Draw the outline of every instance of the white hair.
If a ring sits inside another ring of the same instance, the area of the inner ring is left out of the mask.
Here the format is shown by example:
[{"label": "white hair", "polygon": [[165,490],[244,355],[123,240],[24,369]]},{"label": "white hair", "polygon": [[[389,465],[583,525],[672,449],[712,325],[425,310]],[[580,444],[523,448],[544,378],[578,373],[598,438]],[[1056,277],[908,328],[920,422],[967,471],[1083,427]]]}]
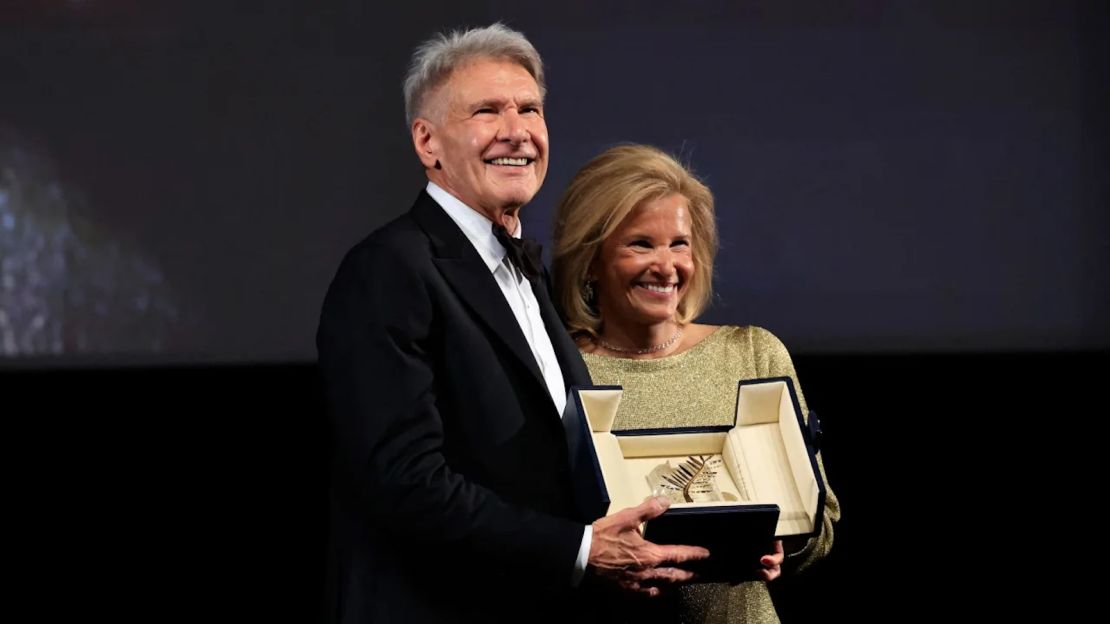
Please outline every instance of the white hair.
[{"label": "white hair", "polygon": [[445,82],[456,68],[475,58],[507,59],[515,62],[528,71],[538,85],[541,99],[545,93],[542,61],[538,53],[524,35],[499,23],[495,23],[487,27],[453,31],[446,34],[440,33],[418,46],[414,53],[404,84],[406,121],[410,127],[415,118],[425,112],[429,95]]}]

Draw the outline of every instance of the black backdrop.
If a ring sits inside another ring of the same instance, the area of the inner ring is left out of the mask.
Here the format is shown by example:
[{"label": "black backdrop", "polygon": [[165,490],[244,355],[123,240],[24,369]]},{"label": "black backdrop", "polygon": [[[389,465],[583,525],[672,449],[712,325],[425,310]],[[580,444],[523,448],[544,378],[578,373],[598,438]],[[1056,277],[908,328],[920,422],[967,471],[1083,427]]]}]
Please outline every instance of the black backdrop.
[{"label": "black backdrop", "polygon": [[[411,46],[440,27],[504,20],[529,35],[548,61],[552,167],[545,187],[524,215],[526,229],[544,238],[558,193],[581,162],[616,141],[650,142],[679,153],[706,179],[717,194],[723,243],[710,322],[756,323],[776,331],[792,349],[808,399],[825,420],[825,464],[846,511],[832,557],[808,574],[773,586],[785,620],[804,623],[829,612],[863,620],[1029,614],[1068,620],[1076,596],[1095,595],[1075,562],[1104,560],[1099,507],[1102,371],[1107,369],[1107,9],[1101,2],[911,3],[688,3],[656,9],[637,3],[433,3],[384,11],[364,2],[46,1],[0,5],[0,311],[0,402],[9,475],[18,596],[44,617],[61,611],[141,619],[313,620],[319,604],[324,536],[326,435],[311,339],[322,294],[341,254],[366,232],[404,209],[422,182],[403,124],[399,84]],[[42,270],[43,247],[67,260]],[[58,332],[19,342],[27,328]]]},{"label": "black backdrop", "polygon": [[[6,563],[16,573],[11,596],[45,618],[97,615],[120,621],[178,620],[316,621],[321,611],[326,533],[326,420],[315,366],[289,365],[87,369],[8,372],[3,375],[4,447],[10,484],[4,493],[11,541]],[[813,355],[794,359],[810,406],[823,417],[823,461],[844,510],[830,557],[802,575],[772,583],[773,596],[785,622],[812,622],[824,617],[857,621],[1024,618],[1069,621],[1091,613],[1102,593],[1098,574],[1082,570],[1105,559],[1100,496],[1106,431],[1098,390],[1110,360],[1105,354]],[[443,561],[444,581],[469,572],[465,562]]]}]

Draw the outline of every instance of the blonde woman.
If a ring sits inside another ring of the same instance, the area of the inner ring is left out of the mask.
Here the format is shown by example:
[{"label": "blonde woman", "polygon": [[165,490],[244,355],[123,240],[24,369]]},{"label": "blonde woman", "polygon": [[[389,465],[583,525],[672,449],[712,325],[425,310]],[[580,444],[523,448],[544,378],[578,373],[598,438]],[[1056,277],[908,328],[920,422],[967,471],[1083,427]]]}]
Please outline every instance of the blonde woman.
[{"label": "blonde woman", "polygon": [[[626,391],[615,429],[639,429],[730,424],[735,404],[738,380],[786,375],[793,379],[804,414],[806,407],[789,354],[781,342],[767,330],[751,326],[716,326],[694,323],[710,299],[717,240],[713,197],[709,189],[672,157],[652,146],[624,145],[607,150],[584,166],[574,177],[557,207],[554,244],[554,284],[556,300],[596,384],[620,384]],[[841,515],[835,494],[828,490],[822,530],[818,537],[797,543],[774,543],[771,553],[762,557],[761,580],[730,586],[723,584],[690,584],[649,605],[635,617],[672,622],[778,622],[766,584],[785,572],[795,572],[826,555],[832,544],[833,524]]]}]

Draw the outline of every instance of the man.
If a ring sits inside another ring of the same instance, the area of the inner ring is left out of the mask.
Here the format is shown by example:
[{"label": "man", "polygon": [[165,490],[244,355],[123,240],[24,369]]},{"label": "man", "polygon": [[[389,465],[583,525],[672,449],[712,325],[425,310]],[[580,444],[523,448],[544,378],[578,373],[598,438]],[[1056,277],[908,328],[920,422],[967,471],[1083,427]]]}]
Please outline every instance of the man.
[{"label": "man", "polygon": [[520,34],[498,25],[432,38],[418,49],[405,84],[406,107],[415,149],[430,181],[409,212],[377,231],[352,249],[342,262],[325,301],[317,342],[333,418],[332,548],[329,577],[331,619],[344,622],[557,620],[573,616],[581,601],[572,587],[605,579],[628,591],[656,595],[660,583],[689,581],[689,573],[662,564],[705,558],[704,548],[653,545],[640,538],[638,524],[665,511],[665,503],[655,499],[590,524],[574,518],[566,444],[560,419],[570,385],[590,383],[587,371],[550,302],[544,272],[519,251],[520,208],[536,194],[547,171],[548,143],[544,117],[542,64],[532,45]]}]

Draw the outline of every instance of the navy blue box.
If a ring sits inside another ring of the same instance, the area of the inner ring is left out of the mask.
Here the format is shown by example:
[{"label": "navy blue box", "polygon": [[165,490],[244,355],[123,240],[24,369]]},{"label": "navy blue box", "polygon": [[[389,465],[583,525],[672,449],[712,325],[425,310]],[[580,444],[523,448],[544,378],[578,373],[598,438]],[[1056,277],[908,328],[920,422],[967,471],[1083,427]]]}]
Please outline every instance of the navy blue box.
[{"label": "navy blue box", "polygon": [[619,386],[574,387],[570,390],[563,420],[569,447],[576,502],[581,516],[590,521],[638,504],[654,493],[672,498],[672,508],[643,527],[645,538],[656,543],[699,545],[710,549],[711,559],[694,566],[702,582],[737,581],[753,578],[761,555],[771,553],[773,539],[815,536],[822,526],[825,492],[815,459],[816,447],[803,418],[790,377],[739,381],[733,426],[628,430],[612,430],[623,392]]}]

